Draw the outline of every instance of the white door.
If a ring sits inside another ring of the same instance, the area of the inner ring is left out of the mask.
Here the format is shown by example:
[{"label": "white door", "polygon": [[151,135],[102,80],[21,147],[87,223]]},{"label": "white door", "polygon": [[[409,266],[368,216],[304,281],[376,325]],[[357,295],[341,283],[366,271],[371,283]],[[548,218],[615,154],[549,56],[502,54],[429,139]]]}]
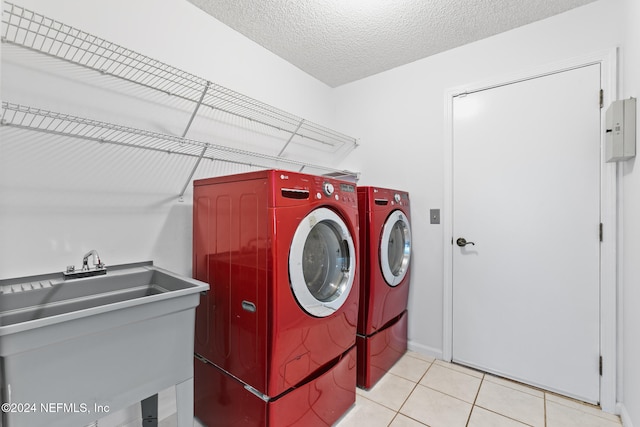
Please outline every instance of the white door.
[{"label": "white door", "polygon": [[[599,343],[600,105],[600,65],[596,64],[456,97],[453,106],[453,361],[594,403],[599,400]],[[474,244],[457,245],[459,237]]]}]

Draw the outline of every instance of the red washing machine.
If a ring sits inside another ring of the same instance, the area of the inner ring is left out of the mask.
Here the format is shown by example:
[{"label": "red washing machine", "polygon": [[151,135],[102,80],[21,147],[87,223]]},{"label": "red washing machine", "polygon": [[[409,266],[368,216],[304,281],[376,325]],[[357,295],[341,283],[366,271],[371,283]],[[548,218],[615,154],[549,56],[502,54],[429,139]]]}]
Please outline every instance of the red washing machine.
[{"label": "red washing machine", "polygon": [[370,389],[407,350],[407,305],[409,292],[411,243],[410,212],[409,196],[407,192],[373,187],[357,187],[360,216],[360,255],[361,263],[360,275],[361,283],[357,344],[358,354],[357,383],[360,388]]},{"label": "red washing machine", "polygon": [[256,172],[194,181],[193,260],[194,277],[210,284],[211,289],[202,299],[196,312],[195,415],[208,426],[330,426],[355,403],[356,361],[355,341],[358,318],[359,289],[358,252],[358,213],[356,188],[354,184],[330,178],[277,170]]}]

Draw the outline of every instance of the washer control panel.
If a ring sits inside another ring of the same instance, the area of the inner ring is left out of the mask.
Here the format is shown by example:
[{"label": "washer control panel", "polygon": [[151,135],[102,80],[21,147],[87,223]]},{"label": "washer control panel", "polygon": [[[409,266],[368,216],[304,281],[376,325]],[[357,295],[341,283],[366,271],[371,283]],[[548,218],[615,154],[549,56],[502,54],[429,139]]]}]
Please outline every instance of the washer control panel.
[{"label": "washer control panel", "polygon": [[278,175],[280,182],[280,192],[281,200],[291,199],[298,200],[314,199],[318,201],[331,199],[336,202],[350,206],[357,206],[357,196],[356,185],[353,183],[327,177],[308,175],[291,172],[283,172]]},{"label": "washer control panel", "polygon": [[362,191],[371,191],[371,197],[373,197],[375,204],[385,206],[389,204],[392,206],[398,205],[408,207],[409,205],[409,193],[396,190],[379,188],[369,187],[362,187],[368,189]]}]

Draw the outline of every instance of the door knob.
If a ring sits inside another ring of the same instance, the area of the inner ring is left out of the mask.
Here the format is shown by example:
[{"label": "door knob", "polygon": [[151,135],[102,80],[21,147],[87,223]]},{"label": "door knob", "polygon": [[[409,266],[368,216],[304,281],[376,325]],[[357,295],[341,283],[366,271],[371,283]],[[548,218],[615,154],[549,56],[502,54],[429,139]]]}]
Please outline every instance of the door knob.
[{"label": "door knob", "polygon": [[473,242],[467,242],[466,239],[461,237],[456,240],[456,244],[460,247],[464,247],[467,245],[475,245],[475,243]]}]

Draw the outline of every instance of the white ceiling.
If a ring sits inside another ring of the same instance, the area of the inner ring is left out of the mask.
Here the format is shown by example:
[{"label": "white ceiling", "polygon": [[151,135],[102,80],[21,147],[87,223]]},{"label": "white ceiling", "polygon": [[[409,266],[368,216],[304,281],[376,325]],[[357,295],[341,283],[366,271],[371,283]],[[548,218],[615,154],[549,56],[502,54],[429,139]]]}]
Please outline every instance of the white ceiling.
[{"label": "white ceiling", "polygon": [[215,18],[331,87],[339,86],[450,49],[500,33],[589,3],[596,0],[188,0]]}]

